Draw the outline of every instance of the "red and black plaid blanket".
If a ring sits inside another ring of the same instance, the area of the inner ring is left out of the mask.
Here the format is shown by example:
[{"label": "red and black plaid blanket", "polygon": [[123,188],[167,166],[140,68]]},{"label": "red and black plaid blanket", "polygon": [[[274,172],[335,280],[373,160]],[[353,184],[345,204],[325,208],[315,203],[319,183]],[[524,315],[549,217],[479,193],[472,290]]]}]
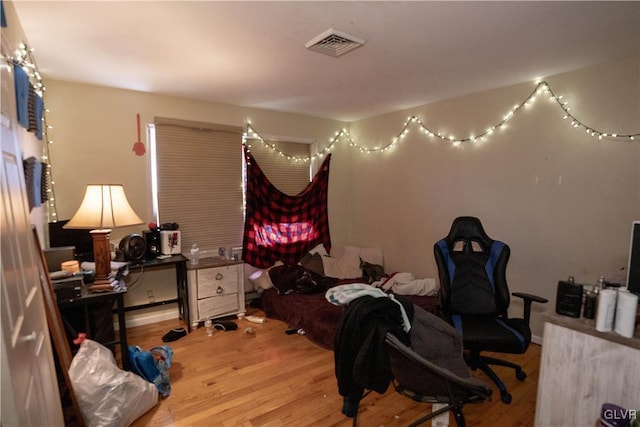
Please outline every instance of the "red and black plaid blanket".
[{"label": "red and black plaid blanket", "polygon": [[278,261],[288,264],[295,264],[311,249],[322,242],[328,252],[331,246],[328,219],[327,202],[330,154],[324,161],[315,177],[303,191],[294,196],[287,195],[278,190],[265,175],[250,152],[244,147],[246,166],[246,215],[243,242],[243,261],[259,268],[266,268]]}]

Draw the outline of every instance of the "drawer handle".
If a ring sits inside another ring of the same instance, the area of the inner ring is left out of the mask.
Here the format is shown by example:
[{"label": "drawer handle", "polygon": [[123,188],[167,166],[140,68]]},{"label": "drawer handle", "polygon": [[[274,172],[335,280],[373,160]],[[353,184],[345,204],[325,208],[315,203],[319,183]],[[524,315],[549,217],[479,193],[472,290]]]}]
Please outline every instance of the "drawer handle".
[{"label": "drawer handle", "polygon": [[30,334],[21,336],[19,339],[20,342],[26,342],[35,341],[37,337],[37,333],[34,331],[33,330]]},{"label": "drawer handle", "polygon": [[217,273],[217,274],[215,278],[217,280],[222,280],[224,277],[222,273]]},{"label": "drawer handle", "polygon": [[219,286],[216,291],[217,294],[222,294],[224,293],[224,289],[223,288]]}]

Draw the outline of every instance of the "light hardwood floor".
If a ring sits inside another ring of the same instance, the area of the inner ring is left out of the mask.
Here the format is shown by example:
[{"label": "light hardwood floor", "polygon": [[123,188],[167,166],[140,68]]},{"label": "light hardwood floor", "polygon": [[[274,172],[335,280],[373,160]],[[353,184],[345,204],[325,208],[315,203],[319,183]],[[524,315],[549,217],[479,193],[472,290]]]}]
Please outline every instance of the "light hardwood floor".
[{"label": "light hardwood floor", "polygon": [[[264,324],[256,324],[237,319],[238,331],[215,331],[213,336],[208,337],[203,326],[175,342],[167,343],[174,350],[173,361],[170,370],[172,393],[134,423],[133,427],[150,426],[260,426],[264,427],[287,426],[351,426],[353,421],[341,413],[342,399],[337,390],[332,352],[318,347],[303,336],[284,334],[288,326],[283,322],[270,319]],[[464,411],[468,426],[533,426],[540,355],[540,346],[532,344],[525,355],[510,355],[506,358],[522,365],[529,377],[523,382],[517,381],[512,370],[497,367],[496,371],[505,381],[513,397],[511,405],[503,404],[495,387],[492,401],[465,406]],[[358,422],[358,426],[404,426],[431,409],[428,404],[418,403],[398,394],[390,387],[383,396],[372,392],[361,402]],[[172,328],[184,326],[177,320],[173,320],[128,329],[128,345],[137,345],[146,350],[154,346],[163,345],[161,337]],[[260,310],[250,308],[247,314],[262,315]],[[244,333],[245,328],[253,328],[254,335]],[[475,375],[489,382],[479,370]],[[455,422],[452,417],[449,424],[454,426]]]}]

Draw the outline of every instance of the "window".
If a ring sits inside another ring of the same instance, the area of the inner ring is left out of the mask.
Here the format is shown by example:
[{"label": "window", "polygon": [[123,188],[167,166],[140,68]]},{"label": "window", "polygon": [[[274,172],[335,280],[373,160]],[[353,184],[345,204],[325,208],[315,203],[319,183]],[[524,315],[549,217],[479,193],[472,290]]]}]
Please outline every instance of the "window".
[{"label": "window", "polygon": [[291,157],[310,158],[310,152],[311,144],[298,142],[266,141],[268,145],[275,145],[277,150],[268,147],[259,140],[247,138],[246,143],[255,159],[264,173],[274,186],[287,195],[295,195],[302,191],[309,183],[311,179],[311,169],[309,161],[293,161],[280,154],[280,152],[285,153]]},{"label": "window", "polygon": [[151,155],[155,162],[152,166],[152,185],[154,189],[154,207],[159,223],[175,222],[179,224],[182,237],[182,252],[187,251],[195,242],[201,249],[214,250],[219,247],[241,246],[243,231],[242,135],[244,130],[240,127],[188,121],[155,117],[155,144],[151,143]]}]

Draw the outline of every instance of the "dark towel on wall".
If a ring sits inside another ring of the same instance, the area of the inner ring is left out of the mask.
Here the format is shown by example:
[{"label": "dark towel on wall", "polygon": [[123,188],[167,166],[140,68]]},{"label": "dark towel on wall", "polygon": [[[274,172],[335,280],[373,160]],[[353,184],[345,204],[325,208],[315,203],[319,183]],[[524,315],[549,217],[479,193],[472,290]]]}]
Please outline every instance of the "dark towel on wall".
[{"label": "dark towel on wall", "polygon": [[5,13],[3,0],[0,0],[0,26],[3,27],[7,27],[7,23]]},{"label": "dark towel on wall", "polygon": [[16,62],[13,63],[15,94],[16,98],[17,116],[17,120],[24,128],[28,128],[29,124],[29,92],[30,86],[29,77],[25,70]]},{"label": "dark towel on wall", "polygon": [[44,105],[42,97],[36,93],[35,88],[30,83],[29,87],[28,110],[28,121],[29,125],[27,130],[34,133],[39,140],[43,140],[43,123]]},{"label": "dark towel on wall", "polygon": [[23,160],[23,165],[25,177],[25,184],[27,192],[29,207],[31,211],[35,207],[40,207],[42,203],[41,192],[42,168],[42,164],[33,156]]},{"label": "dark towel on wall", "polygon": [[49,166],[46,162],[41,162],[41,173],[40,190],[40,194],[41,202],[44,203],[49,200],[49,189],[50,183]]},{"label": "dark towel on wall", "polygon": [[36,100],[37,94],[36,94],[34,86],[30,84],[29,86],[28,99],[28,125],[27,130],[31,132],[36,132],[38,129],[38,125],[36,115]]},{"label": "dark towel on wall", "polygon": [[[338,325],[334,348],[335,371],[340,395],[344,397],[344,404],[342,412],[349,417],[354,417],[358,409],[359,402],[364,393],[364,389],[370,389],[382,394],[387,390],[389,383],[392,378],[385,341],[386,332],[390,332],[402,340],[406,345],[410,345],[408,334],[402,329],[402,315],[399,305],[389,298],[383,297],[377,298],[370,296],[363,296],[348,304]],[[405,298],[396,297],[403,305],[410,320],[413,316],[413,304]]]}]

